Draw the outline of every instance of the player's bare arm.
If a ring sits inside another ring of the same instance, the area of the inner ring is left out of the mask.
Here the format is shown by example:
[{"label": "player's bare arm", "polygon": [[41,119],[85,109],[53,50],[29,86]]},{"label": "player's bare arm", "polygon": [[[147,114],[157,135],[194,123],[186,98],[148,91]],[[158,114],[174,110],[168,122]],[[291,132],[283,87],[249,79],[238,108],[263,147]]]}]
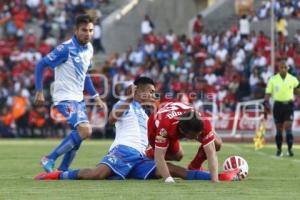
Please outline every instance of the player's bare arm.
[{"label": "player's bare arm", "polygon": [[155,148],[154,157],[157,169],[159,173],[162,177],[166,183],[171,183],[175,182],[173,178],[171,176],[168,168],[167,163],[165,160],[166,149],[165,148],[161,148],[157,147]]},{"label": "player's bare arm", "polygon": [[211,175],[211,181],[214,182],[218,182],[218,161],[215,146],[214,142],[212,142],[204,146],[204,150],[207,156],[208,165],[209,171]]},{"label": "player's bare arm", "polygon": [[269,103],[270,97],[271,99],[271,94],[267,93],[266,92],[264,99],[263,105],[264,107],[264,111],[265,115],[269,113],[270,113],[271,109],[271,107]]}]

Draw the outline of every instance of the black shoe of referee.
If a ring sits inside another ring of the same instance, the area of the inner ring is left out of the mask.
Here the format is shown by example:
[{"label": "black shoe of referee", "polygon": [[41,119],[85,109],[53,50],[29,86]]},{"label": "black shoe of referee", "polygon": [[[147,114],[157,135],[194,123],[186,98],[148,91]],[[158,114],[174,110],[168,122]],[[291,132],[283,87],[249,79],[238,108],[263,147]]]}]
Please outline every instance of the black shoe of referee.
[{"label": "black shoe of referee", "polygon": [[288,150],[287,154],[289,157],[293,157],[294,155],[293,151],[291,149],[289,150]]},{"label": "black shoe of referee", "polygon": [[278,157],[282,157],[283,155],[282,151],[278,149],[276,153],[277,158]]}]

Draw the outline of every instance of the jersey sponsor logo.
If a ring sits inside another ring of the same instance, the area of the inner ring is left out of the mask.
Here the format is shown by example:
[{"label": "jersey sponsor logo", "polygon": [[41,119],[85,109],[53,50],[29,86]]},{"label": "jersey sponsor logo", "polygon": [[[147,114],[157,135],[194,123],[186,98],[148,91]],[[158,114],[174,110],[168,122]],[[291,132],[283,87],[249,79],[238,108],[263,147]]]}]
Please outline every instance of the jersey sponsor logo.
[{"label": "jersey sponsor logo", "polygon": [[167,131],[163,128],[162,128],[159,133],[160,136],[165,137],[167,136]]},{"label": "jersey sponsor logo", "polygon": [[60,45],[56,47],[57,51],[62,51],[64,49],[64,45]]},{"label": "jersey sponsor logo", "polygon": [[74,60],[75,62],[79,63],[80,61],[80,57],[75,57]]}]

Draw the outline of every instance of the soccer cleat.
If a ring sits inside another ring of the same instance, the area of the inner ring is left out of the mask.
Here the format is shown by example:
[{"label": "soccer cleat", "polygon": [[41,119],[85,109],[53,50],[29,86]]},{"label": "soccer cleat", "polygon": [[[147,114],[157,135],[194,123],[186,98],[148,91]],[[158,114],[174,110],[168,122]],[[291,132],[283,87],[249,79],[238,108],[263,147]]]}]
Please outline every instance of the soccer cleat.
[{"label": "soccer cleat", "polygon": [[222,181],[238,181],[242,179],[239,176],[240,170],[238,168],[234,168],[236,169],[224,171],[219,174],[219,180]]},{"label": "soccer cleat", "polygon": [[282,157],[283,155],[283,154],[281,150],[277,150],[276,155],[278,157]]},{"label": "soccer cleat", "polygon": [[292,150],[288,150],[287,154],[289,157],[293,157],[294,155],[293,151]]},{"label": "soccer cleat", "polygon": [[40,164],[46,172],[51,173],[49,172],[53,172],[54,165],[54,163],[55,165],[54,160],[47,158],[49,157],[44,156],[41,160]]},{"label": "soccer cleat", "polygon": [[61,171],[55,171],[50,173],[44,172],[43,172],[34,177],[35,180],[59,180],[59,177],[61,173],[64,173]]}]

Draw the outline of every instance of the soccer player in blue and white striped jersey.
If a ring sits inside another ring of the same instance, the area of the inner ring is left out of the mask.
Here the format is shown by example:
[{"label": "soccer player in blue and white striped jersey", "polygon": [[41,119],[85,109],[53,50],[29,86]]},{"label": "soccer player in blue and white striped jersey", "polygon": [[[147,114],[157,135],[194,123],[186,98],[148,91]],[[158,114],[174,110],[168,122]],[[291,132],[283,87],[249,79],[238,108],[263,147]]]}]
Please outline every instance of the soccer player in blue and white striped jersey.
[{"label": "soccer player in blue and white striped jersey", "polygon": [[52,172],[54,167],[55,162],[58,157],[64,154],[65,155],[60,166],[59,165],[58,170],[67,171],[73,159],[83,140],[89,137],[92,133],[92,129],[89,123],[86,111],[86,106],[84,101],[83,90],[85,90],[94,98],[96,105],[102,107],[103,103],[101,100],[94,87],[90,77],[86,72],[92,67],[93,48],[91,42],[93,35],[94,26],[92,17],[85,14],[83,15],[79,15],[76,19],[75,31],[74,36],[57,47],[37,63],[35,71],[35,85],[36,89],[35,102],[36,105],[43,105],[45,99],[43,93],[43,71],[47,66],[53,69],[55,74],[55,79],[53,85],[52,96],[54,104],[59,111],[67,120],[71,128],[71,133],[66,136],[59,146],[58,146],[49,154],[42,158],[41,165],[46,172]]}]

